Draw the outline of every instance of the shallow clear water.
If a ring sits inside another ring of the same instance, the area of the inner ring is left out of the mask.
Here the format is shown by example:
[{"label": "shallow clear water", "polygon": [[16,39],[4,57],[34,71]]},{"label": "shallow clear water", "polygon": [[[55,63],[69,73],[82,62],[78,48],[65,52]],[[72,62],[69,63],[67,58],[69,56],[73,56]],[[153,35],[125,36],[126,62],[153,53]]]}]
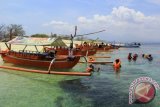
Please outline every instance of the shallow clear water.
[{"label": "shallow clear water", "polygon": [[[128,105],[128,92],[130,84],[133,80],[141,76],[148,76],[160,83],[160,66],[160,49],[159,45],[145,45],[140,48],[127,49],[123,48],[116,50],[112,52],[103,53],[99,53],[98,56],[111,56],[111,59],[104,59],[102,60],[113,61],[117,58],[120,58],[122,62],[122,67],[119,73],[115,72],[111,64],[105,65],[95,65],[101,68],[100,72],[94,72],[91,77],[83,77],[50,75],[24,72],[8,70],[0,69],[0,106],[3,107],[129,107],[127,106],[136,107],[160,107],[160,94],[158,91],[154,100],[148,104],[142,104],[140,105],[136,104]],[[139,54],[138,60],[135,62],[128,62],[127,57],[129,52],[135,53]],[[142,58],[140,54],[147,53],[151,53],[154,58],[152,62],[147,61],[147,60]],[[70,71],[84,71],[87,65],[85,64],[79,64]]]}]

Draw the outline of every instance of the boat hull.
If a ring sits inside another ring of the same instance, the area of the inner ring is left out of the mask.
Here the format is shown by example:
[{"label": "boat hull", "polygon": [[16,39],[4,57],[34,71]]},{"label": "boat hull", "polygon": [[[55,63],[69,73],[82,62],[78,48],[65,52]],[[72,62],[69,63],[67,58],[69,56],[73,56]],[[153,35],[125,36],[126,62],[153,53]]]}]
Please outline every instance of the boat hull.
[{"label": "boat hull", "polygon": [[88,55],[86,56],[91,56],[95,54],[96,54],[97,50],[95,49],[89,49],[88,51]]},{"label": "boat hull", "polygon": [[[11,55],[5,54],[0,55],[2,56],[2,58],[5,62],[12,63],[18,65],[32,66],[37,67],[49,67],[49,66],[51,62],[51,60],[48,61],[44,60],[37,60],[29,59],[19,58]],[[63,69],[68,68],[66,69],[74,67],[79,61],[80,57],[75,57],[74,60],[70,61],[66,60],[68,59],[53,62],[51,67],[54,68],[59,69]]]}]

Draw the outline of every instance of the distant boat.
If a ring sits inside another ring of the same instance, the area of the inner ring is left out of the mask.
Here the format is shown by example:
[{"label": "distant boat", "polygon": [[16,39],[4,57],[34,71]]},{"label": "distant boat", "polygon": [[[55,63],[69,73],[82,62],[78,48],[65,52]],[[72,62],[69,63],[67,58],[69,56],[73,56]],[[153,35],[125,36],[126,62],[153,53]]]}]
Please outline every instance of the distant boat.
[{"label": "distant boat", "polygon": [[124,43],[116,44],[112,44],[112,46],[117,47],[130,48],[138,48],[142,45],[139,43],[133,42],[135,43]]}]

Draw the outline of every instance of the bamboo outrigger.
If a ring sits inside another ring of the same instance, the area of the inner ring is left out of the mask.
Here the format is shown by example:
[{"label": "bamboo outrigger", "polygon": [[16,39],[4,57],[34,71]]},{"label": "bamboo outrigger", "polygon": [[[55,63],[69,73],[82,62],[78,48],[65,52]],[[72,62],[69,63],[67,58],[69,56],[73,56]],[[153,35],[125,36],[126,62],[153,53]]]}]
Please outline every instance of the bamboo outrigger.
[{"label": "bamboo outrigger", "polygon": [[65,75],[78,76],[91,76],[91,72],[63,72],[53,71],[49,71],[35,70],[27,69],[15,67],[1,66],[0,67],[0,68],[14,70],[20,71],[31,72],[36,73],[49,74],[61,75]]}]

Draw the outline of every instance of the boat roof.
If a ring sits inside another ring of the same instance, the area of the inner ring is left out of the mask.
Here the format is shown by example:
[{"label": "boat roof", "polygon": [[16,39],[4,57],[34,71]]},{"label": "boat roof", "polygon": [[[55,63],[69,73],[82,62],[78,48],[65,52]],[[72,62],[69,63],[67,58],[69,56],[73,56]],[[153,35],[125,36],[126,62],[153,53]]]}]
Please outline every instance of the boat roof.
[{"label": "boat roof", "polygon": [[43,38],[29,37],[23,37],[19,36],[7,42],[7,44],[17,45],[21,45],[36,46],[67,46],[62,40],[61,38]]}]

